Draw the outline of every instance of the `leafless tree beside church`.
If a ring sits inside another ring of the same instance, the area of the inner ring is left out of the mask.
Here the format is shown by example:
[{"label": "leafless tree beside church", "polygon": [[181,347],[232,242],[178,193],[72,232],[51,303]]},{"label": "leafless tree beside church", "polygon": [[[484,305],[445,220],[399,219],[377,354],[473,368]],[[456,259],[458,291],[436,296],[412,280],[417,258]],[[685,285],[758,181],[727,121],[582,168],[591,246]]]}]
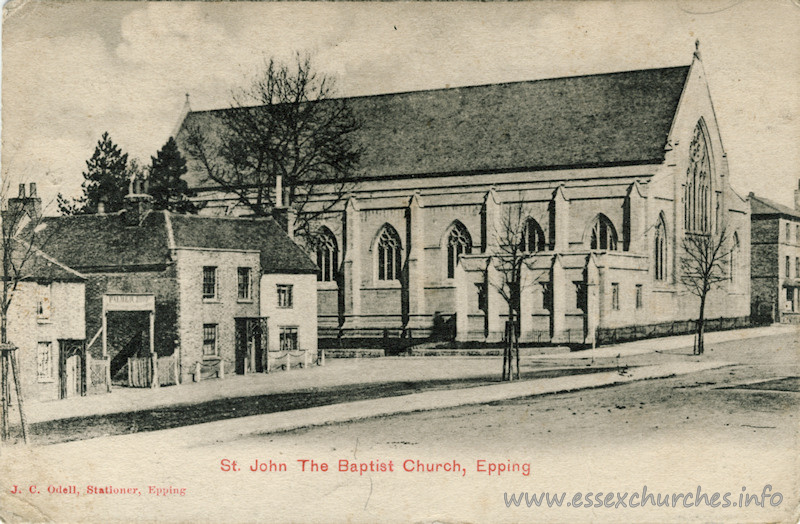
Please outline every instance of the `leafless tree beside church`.
[{"label": "leafless tree beside church", "polygon": [[[274,207],[291,207],[296,212],[295,231],[301,237],[308,238],[312,233],[315,219],[327,212],[346,194],[359,162],[361,150],[355,136],[361,125],[344,99],[334,98],[335,83],[332,77],[314,70],[310,57],[297,54],[295,64],[287,65],[270,59],[248,87],[233,91],[231,106],[228,110],[209,113],[208,117],[188,125],[185,143],[189,156],[199,163],[206,178],[225,192],[232,195],[255,216],[270,216]],[[325,204],[312,210],[307,204],[318,195],[326,195]]]},{"label": "leafless tree beside church", "polygon": [[504,340],[504,352],[502,380],[520,379],[519,337],[521,329],[521,295],[541,278],[540,274],[533,276],[522,269],[531,254],[544,246],[537,245],[545,240],[538,238],[538,232],[529,229],[525,206],[521,202],[503,206],[499,219],[499,224],[494,228],[495,254],[491,259],[494,278],[489,278],[489,283],[503,299],[507,307],[507,319]]},{"label": "leafless tree beside church", "polygon": [[680,261],[681,274],[680,279],[683,286],[692,294],[699,298],[699,308],[696,331],[697,339],[695,354],[702,355],[704,350],[705,309],[709,293],[730,279],[729,271],[734,269],[730,263],[730,257],[735,246],[732,245],[733,240],[727,230],[723,226],[716,233],[696,234],[688,233],[684,236]]}]

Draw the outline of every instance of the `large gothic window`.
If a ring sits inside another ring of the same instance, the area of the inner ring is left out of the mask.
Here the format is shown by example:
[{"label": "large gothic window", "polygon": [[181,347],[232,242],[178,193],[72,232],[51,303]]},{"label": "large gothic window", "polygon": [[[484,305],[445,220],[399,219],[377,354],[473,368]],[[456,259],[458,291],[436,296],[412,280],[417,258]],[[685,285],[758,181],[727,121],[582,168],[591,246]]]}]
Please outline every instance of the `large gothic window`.
[{"label": "large gothic window", "polygon": [[387,224],[383,228],[378,238],[377,247],[377,272],[378,280],[390,281],[400,279],[401,271],[401,242],[399,236],[394,228]]},{"label": "large gothic window", "polygon": [[667,253],[666,228],[662,216],[657,224],[655,233],[654,250],[653,258],[655,279],[661,281],[667,280]]},{"label": "large gothic window", "polygon": [[694,233],[707,233],[711,231],[712,213],[714,209],[712,205],[711,165],[707,140],[702,124],[699,122],[695,128],[694,134],[689,148],[690,156],[685,189],[684,199],[685,211],[684,209],[685,230]]},{"label": "large gothic window", "polygon": [[472,240],[465,226],[459,222],[455,222],[450,231],[447,238],[447,278],[454,278],[455,270],[459,257],[463,254],[470,254],[472,249]]},{"label": "large gothic window", "polygon": [[520,248],[524,252],[536,252],[545,250],[545,238],[544,233],[537,221],[532,218],[528,218],[526,221]]},{"label": "large gothic window", "polygon": [[323,227],[318,233],[315,239],[316,243],[316,250],[317,264],[320,269],[318,276],[318,281],[335,281],[337,277],[338,259],[338,247],[336,239],[333,233],[327,228]]},{"label": "large gothic window", "polygon": [[591,230],[590,247],[593,250],[617,250],[617,233],[612,223],[606,216],[601,214],[597,218]]}]

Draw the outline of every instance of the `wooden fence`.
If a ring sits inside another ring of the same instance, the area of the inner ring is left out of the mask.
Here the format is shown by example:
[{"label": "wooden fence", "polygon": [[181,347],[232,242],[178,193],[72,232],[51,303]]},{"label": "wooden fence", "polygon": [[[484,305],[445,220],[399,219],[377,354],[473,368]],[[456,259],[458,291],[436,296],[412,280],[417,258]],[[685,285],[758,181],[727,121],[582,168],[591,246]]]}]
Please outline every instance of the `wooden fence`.
[{"label": "wooden fence", "polygon": [[90,352],[86,350],[85,359],[85,370],[86,374],[84,383],[86,388],[86,395],[105,393],[111,393],[110,362],[109,357],[97,359],[93,358]]},{"label": "wooden fence", "polygon": [[129,387],[152,388],[163,386],[179,384],[179,372],[177,366],[177,359],[175,355],[163,356],[159,356],[154,353],[144,357],[136,357],[128,358],[127,365],[127,373],[128,379],[127,384]]}]

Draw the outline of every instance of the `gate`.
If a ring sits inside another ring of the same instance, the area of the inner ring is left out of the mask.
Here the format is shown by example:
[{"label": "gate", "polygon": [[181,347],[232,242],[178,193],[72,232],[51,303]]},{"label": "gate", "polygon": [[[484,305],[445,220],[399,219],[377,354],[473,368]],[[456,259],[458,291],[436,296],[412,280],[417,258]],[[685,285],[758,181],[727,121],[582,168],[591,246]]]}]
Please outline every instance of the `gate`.
[{"label": "gate", "polygon": [[235,318],[235,336],[236,342],[235,361],[235,370],[237,374],[260,373],[266,370],[265,362],[267,357],[268,341],[268,317],[256,318]]},{"label": "gate", "polygon": [[83,340],[61,339],[59,342],[59,370],[60,398],[69,398],[86,394],[85,370],[86,358],[85,344]]}]

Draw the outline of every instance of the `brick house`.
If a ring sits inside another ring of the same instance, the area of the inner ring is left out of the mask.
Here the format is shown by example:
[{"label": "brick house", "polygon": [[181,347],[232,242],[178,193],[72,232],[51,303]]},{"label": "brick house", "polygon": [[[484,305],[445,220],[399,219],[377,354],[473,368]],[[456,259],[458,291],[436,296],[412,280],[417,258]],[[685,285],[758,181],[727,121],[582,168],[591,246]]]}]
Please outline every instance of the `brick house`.
[{"label": "brick house", "polygon": [[[750,223],[748,202],[731,188],[727,159],[699,51],[686,66],[348,98],[346,102],[362,125],[356,138],[363,151],[355,186],[347,198],[337,202],[333,186],[327,195],[318,188],[305,209],[328,210],[318,222],[317,258],[320,269],[318,313],[321,332],[358,335],[377,328],[416,337],[429,335],[440,321],[456,326],[458,340],[497,341],[503,336],[507,308],[493,283],[497,277],[488,261],[499,254],[497,234],[505,215],[517,212],[524,222],[525,279],[529,282],[520,298],[522,341],[589,342],[598,334],[649,325],[655,330],[680,324],[688,329],[697,314],[698,300],[680,285],[680,247],[686,235],[712,235],[724,227],[736,241],[732,278],[708,297],[706,317],[726,319],[731,326],[746,323],[750,308]],[[198,125],[213,131],[223,110],[187,112],[175,138],[188,160],[187,180],[209,214],[245,213],[235,196],[212,184],[184,145],[188,129]]]},{"label": "brick house", "polygon": [[800,323],[800,187],[795,192],[795,209],[780,204],[750,193],[752,230],[751,261],[752,316],[783,323]]},{"label": "brick house", "polygon": [[[87,277],[35,249],[23,266],[24,275],[14,292],[8,313],[8,340],[16,346],[21,386],[25,399],[50,400],[82,395],[93,391],[86,379],[87,363],[83,351],[85,339],[84,298]],[[30,247],[19,241],[20,250],[14,250],[15,253],[24,252]]]},{"label": "brick house", "polygon": [[[88,351],[95,356],[109,355],[112,375],[117,381],[126,377],[127,358],[155,353],[159,359],[168,358],[173,374],[159,380],[174,383],[190,379],[200,363],[224,361],[224,369],[241,373],[262,370],[262,350],[297,349],[316,351],[316,295],[306,290],[315,288],[317,266],[273,218],[222,218],[191,216],[151,210],[151,197],[134,192],[126,197],[126,206],[121,212],[43,218],[44,228],[50,228],[50,239],[44,249],[86,276],[85,326],[89,340]],[[282,301],[279,315],[272,306],[281,290],[292,298]]]}]

